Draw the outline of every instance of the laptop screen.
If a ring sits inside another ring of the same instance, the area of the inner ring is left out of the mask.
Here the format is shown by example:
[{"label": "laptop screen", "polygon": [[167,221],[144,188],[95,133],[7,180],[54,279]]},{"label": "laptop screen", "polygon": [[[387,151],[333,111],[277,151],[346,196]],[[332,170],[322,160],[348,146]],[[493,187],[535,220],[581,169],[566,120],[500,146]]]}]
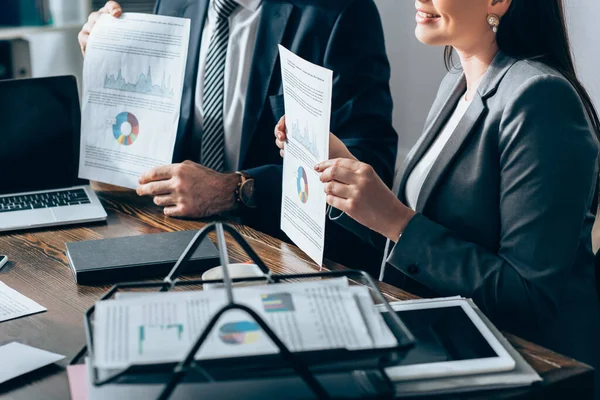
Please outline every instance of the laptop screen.
[{"label": "laptop screen", "polygon": [[80,127],[80,118],[79,99],[76,80],[71,76],[59,77],[0,81],[0,177],[0,195],[13,193],[64,188],[86,182],[77,179],[78,171]]}]

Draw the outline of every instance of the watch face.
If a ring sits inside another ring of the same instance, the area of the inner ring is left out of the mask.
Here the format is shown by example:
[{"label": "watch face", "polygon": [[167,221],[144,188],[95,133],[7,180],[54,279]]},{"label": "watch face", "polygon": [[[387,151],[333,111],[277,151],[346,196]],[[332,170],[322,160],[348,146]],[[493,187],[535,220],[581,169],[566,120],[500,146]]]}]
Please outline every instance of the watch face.
[{"label": "watch face", "polygon": [[255,188],[254,183],[254,179],[247,179],[243,184],[240,190],[240,195],[242,203],[246,206],[252,208],[256,207],[254,192]]}]

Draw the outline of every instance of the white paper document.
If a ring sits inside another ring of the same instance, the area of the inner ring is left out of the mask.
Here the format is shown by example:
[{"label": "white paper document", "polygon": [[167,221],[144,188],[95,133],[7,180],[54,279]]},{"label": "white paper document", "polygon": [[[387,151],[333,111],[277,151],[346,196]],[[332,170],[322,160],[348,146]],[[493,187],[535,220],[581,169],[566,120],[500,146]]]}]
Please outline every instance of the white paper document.
[{"label": "white paper document", "polygon": [[324,185],[320,182],[319,175],[314,169],[317,164],[329,158],[329,140],[333,73],[329,70],[306,61],[279,45],[281,64],[288,140],[285,145],[285,155],[283,163],[283,184],[281,222],[281,228],[293,241],[300,248],[318,264],[322,265],[323,258],[326,214],[326,196],[324,192]]},{"label": "white paper document", "polygon": [[21,294],[15,290],[9,287],[0,281],[0,322],[1,322],[45,311],[46,309],[34,301]]},{"label": "white paper document", "polygon": [[177,131],[190,33],[190,19],[145,14],[125,13],[119,19],[105,14],[98,20],[90,37],[86,51],[83,74],[82,121],[79,174],[80,178],[99,181],[129,188],[136,188],[141,174],[157,166],[171,164]]},{"label": "white paper document", "polygon": [[15,342],[0,346],[0,384],[12,379],[59,361],[65,358],[65,356],[38,349]]},{"label": "white paper document", "polygon": [[[343,348],[351,350],[374,348],[388,348],[397,345],[397,341],[377,311],[366,287],[349,287],[346,279],[321,282],[290,283],[238,288],[235,292],[235,300],[246,305],[258,313],[292,352]],[[162,293],[98,302],[96,306],[94,328],[94,363],[97,368],[124,368],[132,364],[145,364],[178,361],[182,359],[214,315],[227,302],[224,288],[205,291]],[[240,357],[278,353],[278,349],[258,324],[247,313],[232,309],[220,318],[205,342],[196,355],[196,359],[208,359]]]}]

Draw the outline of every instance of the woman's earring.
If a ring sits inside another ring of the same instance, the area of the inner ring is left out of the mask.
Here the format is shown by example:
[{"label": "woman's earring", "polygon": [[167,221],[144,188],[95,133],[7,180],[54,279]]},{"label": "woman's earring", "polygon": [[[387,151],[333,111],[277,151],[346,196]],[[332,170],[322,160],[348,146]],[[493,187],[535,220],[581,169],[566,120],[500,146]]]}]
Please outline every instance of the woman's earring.
[{"label": "woman's earring", "polygon": [[500,19],[497,15],[493,14],[489,14],[487,17],[487,21],[490,26],[491,26],[494,33],[497,33],[498,27],[500,23]]}]

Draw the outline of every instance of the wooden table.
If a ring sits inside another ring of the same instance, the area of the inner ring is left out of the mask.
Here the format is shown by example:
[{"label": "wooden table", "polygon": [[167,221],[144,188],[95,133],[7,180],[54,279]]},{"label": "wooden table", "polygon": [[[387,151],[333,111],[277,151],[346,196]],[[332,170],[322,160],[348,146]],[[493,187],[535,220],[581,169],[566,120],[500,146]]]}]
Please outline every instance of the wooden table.
[{"label": "wooden table", "polygon": [[[65,242],[119,237],[173,231],[198,229],[204,226],[205,222],[180,220],[168,218],[147,199],[139,199],[135,193],[97,185],[100,197],[109,215],[107,223],[0,234],[0,254],[5,253],[10,261],[0,273],[0,280],[47,308],[48,312],[7,322],[0,323],[0,345],[16,341],[67,356],[58,366],[51,366],[0,386],[0,399],[69,399],[69,392],[65,366],[84,343],[83,314],[110,286],[96,287],[78,286],[73,279],[65,252]],[[544,379],[544,383],[535,388],[477,393],[459,398],[495,399],[516,398],[563,398],[584,399],[593,397],[593,370],[588,366],[507,334],[509,340]],[[237,226],[267,265],[279,273],[304,273],[314,271],[317,267],[297,248],[243,226]],[[382,282],[381,289],[391,299],[409,299],[415,297]],[[238,247],[230,244],[231,259],[237,263],[248,260]],[[326,262],[326,267],[331,270],[344,269],[342,265]],[[11,360],[0,360],[1,364]]]}]

